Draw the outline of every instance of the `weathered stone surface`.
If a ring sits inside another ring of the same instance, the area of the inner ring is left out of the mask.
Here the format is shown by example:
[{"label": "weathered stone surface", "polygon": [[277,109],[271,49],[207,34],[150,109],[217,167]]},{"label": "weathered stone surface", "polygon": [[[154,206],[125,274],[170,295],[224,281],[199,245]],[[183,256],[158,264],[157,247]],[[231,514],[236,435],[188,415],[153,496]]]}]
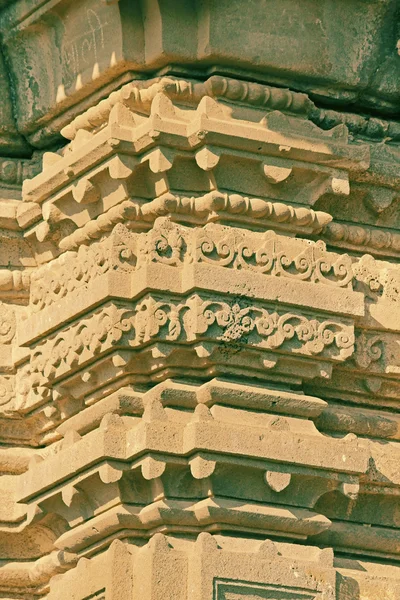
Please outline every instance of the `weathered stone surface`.
[{"label": "weathered stone surface", "polygon": [[[203,76],[215,72],[245,76],[249,71],[254,79],[311,93],[314,100],[327,100],[336,105],[350,107],[356,105],[394,115],[398,114],[399,86],[398,36],[396,21],[397,0],[354,0],[338,6],[336,0],[309,0],[305,5],[293,0],[251,0],[247,11],[243,11],[241,0],[218,2],[183,1],[178,4],[172,0],[141,2],[133,5],[129,0],[112,1],[86,0],[76,3],[59,0],[47,4],[17,0],[7,4],[0,13],[4,57],[9,68],[9,96],[14,97],[17,128],[34,145],[43,146],[57,136],[61,126],[90,104],[94,104],[124,82],[134,77],[145,78],[156,72]],[[5,96],[4,111],[11,114],[11,101]]]},{"label": "weathered stone surface", "polygon": [[8,600],[396,600],[400,597],[400,344],[400,246],[397,0],[306,0],[192,2],[107,0],[55,1],[17,0],[0,4],[2,98],[0,116],[0,326],[0,597]]}]

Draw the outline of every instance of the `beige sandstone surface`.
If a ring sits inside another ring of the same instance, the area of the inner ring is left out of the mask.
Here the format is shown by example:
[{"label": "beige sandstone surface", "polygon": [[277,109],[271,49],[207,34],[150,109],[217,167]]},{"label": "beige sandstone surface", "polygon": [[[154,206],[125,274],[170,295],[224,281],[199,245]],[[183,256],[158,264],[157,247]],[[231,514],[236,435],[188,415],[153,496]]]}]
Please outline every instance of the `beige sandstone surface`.
[{"label": "beige sandstone surface", "polygon": [[1,61],[0,182],[0,600],[400,600],[400,58],[398,54],[399,0],[101,0],[0,0]]}]

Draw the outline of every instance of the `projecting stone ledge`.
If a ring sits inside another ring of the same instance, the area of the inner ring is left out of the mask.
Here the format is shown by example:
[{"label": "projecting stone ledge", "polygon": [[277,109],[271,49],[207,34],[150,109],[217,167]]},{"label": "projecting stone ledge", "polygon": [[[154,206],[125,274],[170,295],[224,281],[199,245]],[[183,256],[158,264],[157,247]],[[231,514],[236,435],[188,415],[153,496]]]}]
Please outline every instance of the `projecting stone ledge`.
[{"label": "projecting stone ledge", "polygon": [[400,598],[399,496],[400,492],[400,209],[397,22],[399,0],[315,0],[183,1],[161,0],[0,1],[2,107],[0,121],[0,202],[0,597],[15,600],[395,600]]},{"label": "projecting stone ledge", "polygon": [[151,77],[155,73],[168,73],[203,79],[213,73],[228,74],[309,93],[313,98],[346,108],[357,106],[392,115],[398,115],[399,83],[398,33],[395,18],[396,0],[367,0],[361,5],[356,0],[348,0],[344,13],[335,0],[312,0],[306,6],[296,0],[250,1],[244,11],[241,0],[214,3],[195,1],[177,3],[173,0],[145,2],[88,0],[70,3],[65,0],[43,3],[14,0],[0,7],[0,28],[2,35],[2,59],[0,66],[3,93],[2,102],[2,141],[10,153],[24,151],[25,137],[34,146],[44,147],[59,137],[60,129],[86,108],[93,105],[130,79]]}]

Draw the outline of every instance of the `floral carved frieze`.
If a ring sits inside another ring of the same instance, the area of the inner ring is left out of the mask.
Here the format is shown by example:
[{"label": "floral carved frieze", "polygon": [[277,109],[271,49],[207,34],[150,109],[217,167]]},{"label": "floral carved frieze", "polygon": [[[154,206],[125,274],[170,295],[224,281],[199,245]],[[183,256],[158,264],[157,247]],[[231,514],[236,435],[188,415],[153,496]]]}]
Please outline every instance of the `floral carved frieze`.
[{"label": "floral carved frieze", "polygon": [[120,306],[109,304],[98,310],[94,314],[63,330],[34,347],[31,352],[30,372],[50,380],[74,370],[114,348],[128,348],[136,349],[155,342],[162,342],[187,345],[202,341],[217,342],[223,348],[232,343],[268,351],[275,350],[307,356],[322,355],[329,360],[342,361],[351,356],[354,350],[354,327],[345,321],[305,315],[295,311],[287,312],[252,301],[232,301],[221,299],[207,299],[197,294],[184,298],[171,299],[150,294],[133,305]]},{"label": "floral carved frieze", "polygon": [[109,237],[90,246],[80,246],[77,253],[69,253],[36,271],[32,277],[31,288],[31,303],[33,310],[40,310],[102,275],[114,271],[132,273],[152,262],[181,268],[186,264],[202,263],[228,269],[249,270],[259,274],[288,278],[299,281],[322,284],[351,290],[353,277],[352,259],[348,256],[327,252],[323,243],[304,242],[300,240],[290,240],[271,231],[264,233],[246,233],[242,230],[211,224],[201,229],[191,229],[177,225],[165,218],[160,218],[152,230],[145,234],[130,233],[124,225],[117,225]]},{"label": "floral carved frieze", "polygon": [[222,233],[218,236],[214,236],[211,228],[205,228],[197,237],[195,253],[195,260],[220,266],[252,270],[259,273],[268,274],[341,287],[350,287],[353,275],[351,258],[347,255],[336,255],[325,251],[325,245],[320,243],[305,245],[304,250],[293,257],[290,251],[295,245],[288,243],[286,251],[284,239],[278,237],[272,232],[267,232],[261,241],[261,236],[251,235],[236,236],[228,231]]},{"label": "floral carved frieze", "polygon": [[205,301],[198,308],[198,328],[200,332],[205,334],[212,327],[217,325],[221,332],[217,338],[226,343],[245,340],[252,344],[249,338],[260,338],[260,346],[273,350],[280,348],[286,344],[293,344],[292,351],[308,355],[318,355],[324,352],[334,358],[342,360],[351,355],[354,349],[354,334],[351,326],[346,326],[330,320],[322,321],[293,313],[282,314],[262,308],[247,306],[241,307],[239,303],[230,304],[226,302]]},{"label": "floral carved frieze", "polygon": [[86,285],[98,277],[113,270],[128,272],[135,270],[137,263],[137,252],[135,240],[124,226],[120,225],[115,228],[113,235],[99,243],[88,246],[80,246],[79,252],[67,252],[58,259],[36,271],[32,276],[31,285],[31,305],[34,310],[39,310],[57,301],[76,289]]},{"label": "floral carved frieze", "polygon": [[[346,11],[357,14],[357,4],[368,5],[358,27],[335,20],[336,0],[242,2],[91,0],[0,0],[0,72],[12,74],[14,125],[0,145],[6,151],[15,132],[26,140],[25,150],[0,157],[0,353],[0,597],[31,600],[114,600],[175,598],[179,600],[363,600],[400,598],[399,498],[400,494],[400,174],[400,120],[388,67],[396,62],[397,25],[393,19],[395,0],[347,0]],[[369,42],[382,26],[389,44],[381,48]],[[377,85],[361,86],[357,59]],[[263,26],[267,12],[283,44]],[[222,48],[224,33],[242,52]],[[305,45],[296,32],[301,29],[317,43]],[[46,52],[31,54],[40,41]],[[233,27],[245,37],[229,36]],[[366,112],[352,115],[361,104]]]}]

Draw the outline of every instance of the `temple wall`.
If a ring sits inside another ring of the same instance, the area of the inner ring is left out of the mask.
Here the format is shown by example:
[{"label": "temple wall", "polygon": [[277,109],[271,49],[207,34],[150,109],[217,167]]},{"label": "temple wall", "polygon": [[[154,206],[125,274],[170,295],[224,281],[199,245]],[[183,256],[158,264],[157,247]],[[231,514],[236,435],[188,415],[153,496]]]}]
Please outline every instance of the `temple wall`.
[{"label": "temple wall", "polygon": [[400,0],[107,0],[0,0],[0,454],[0,600],[400,600],[400,60],[398,46]]}]

